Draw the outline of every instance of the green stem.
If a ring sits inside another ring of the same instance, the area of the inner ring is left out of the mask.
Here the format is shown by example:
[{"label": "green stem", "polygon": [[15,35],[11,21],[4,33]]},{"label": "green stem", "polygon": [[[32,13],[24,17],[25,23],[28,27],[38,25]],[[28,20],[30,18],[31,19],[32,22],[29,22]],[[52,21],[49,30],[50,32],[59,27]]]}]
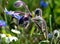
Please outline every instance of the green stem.
[{"label": "green stem", "polygon": [[8,25],[7,18],[7,17],[5,13],[4,14],[5,20]]},{"label": "green stem", "polygon": [[51,20],[52,16],[51,14],[50,16],[50,20],[49,18],[50,24],[50,30],[52,34],[52,18]]}]

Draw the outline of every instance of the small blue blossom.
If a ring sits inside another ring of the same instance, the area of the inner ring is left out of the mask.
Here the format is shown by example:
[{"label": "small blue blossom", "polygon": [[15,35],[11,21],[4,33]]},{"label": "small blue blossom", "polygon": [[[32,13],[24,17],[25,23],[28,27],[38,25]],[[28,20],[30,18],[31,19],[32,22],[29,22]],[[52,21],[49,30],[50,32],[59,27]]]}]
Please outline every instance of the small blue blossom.
[{"label": "small blue blossom", "polygon": [[49,32],[48,37],[49,39],[53,37],[54,36],[50,33]]},{"label": "small blue blossom", "polygon": [[10,15],[14,14],[14,11],[8,11],[6,7],[4,11],[6,14],[6,15]]},{"label": "small blue blossom", "polygon": [[5,11],[6,15],[9,15],[17,19],[18,20],[20,20],[22,16],[18,15],[21,13],[16,13],[13,11],[8,11],[5,7],[4,13]]},{"label": "small blue blossom", "polygon": [[48,2],[44,2],[43,0],[40,1],[40,6],[44,8],[46,8],[48,6]]},{"label": "small blue blossom", "polygon": [[0,20],[0,27],[4,26],[5,27],[6,26],[6,22],[2,20]]},{"label": "small blue blossom", "polygon": [[7,9],[5,8],[4,12],[8,15],[9,13]]}]

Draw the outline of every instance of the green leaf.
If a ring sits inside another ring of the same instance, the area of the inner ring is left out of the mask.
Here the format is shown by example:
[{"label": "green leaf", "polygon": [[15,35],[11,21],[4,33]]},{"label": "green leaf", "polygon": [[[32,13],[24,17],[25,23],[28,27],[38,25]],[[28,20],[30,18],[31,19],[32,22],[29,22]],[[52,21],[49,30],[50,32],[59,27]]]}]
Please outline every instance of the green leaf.
[{"label": "green leaf", "polygon": [[6,32],[5,27],[2,27],[2,33],[6,34]]},{"label": "green leaf", "polygon": [[35,28],[34,24],[31,30],[30,35],[31,37],[34,32]]}]

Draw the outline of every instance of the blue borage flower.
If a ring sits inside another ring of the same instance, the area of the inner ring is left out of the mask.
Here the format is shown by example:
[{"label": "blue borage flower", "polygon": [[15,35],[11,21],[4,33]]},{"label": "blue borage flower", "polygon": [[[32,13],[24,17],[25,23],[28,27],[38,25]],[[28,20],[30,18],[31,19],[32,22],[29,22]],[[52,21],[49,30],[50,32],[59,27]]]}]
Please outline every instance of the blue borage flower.
[{"label": "blue borage flower", "polygon": [[6,26],[6,22],[2,20],[0,20],[0,27],[3,27],[1,26],[5,27]]},{"label": "blue borage flower", "polygon": [[9,11],[5,8],[4,13],[5,11],[6,15],[9,15],[17,19],[19,24],[23,23],[23,20],[24,16],[20,16],[19,14],[21,13],[16,13],[13,11]]},{"label": "blue borage flower", "polygon": [[14,11],[8,11],[5,7],[4,13],[5,11],[6,15],[10,15],[14,14]]},{"label": "blue borage flower", "polygon": [[28,20],[28,19],[25,14],[25,16],[18,15],[21,13],[16,13],[13,11],[9,11],[5,8],[4,12],[8,15],[9,15],[17,19],[19,24],[20,24],[24,23],[22,22]]},{"label": "blue borage flower", "polygon": [[40,2],[40,6],[44,8],[46,8],[48,6],[48,2],[46,1],[45,3],[44,0],[41,0]]},{"label": "blue borage flower", "polygon": [[5,11],[6,15],[9,15],[17,19],[18,20],[19,20],[23,17],[19,15],[21,13],[16,13],[13,11],[8,11],[5,7],[4,13]]}]

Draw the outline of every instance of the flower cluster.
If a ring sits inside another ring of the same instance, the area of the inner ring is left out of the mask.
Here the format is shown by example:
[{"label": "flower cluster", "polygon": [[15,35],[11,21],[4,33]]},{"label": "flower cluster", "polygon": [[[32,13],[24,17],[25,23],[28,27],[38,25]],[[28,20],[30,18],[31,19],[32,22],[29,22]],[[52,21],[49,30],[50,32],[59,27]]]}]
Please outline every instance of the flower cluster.
[{"label": "flower cluster", "polygon": [[9,34],[0,34],[1,39],[5,38],[5,42],[8,43],[12,42],[13,40],[16,41],[18,40],[18,38],[14,36],[12,36]]},{"label": "flower cluster", "polygon": [[7,37],[5,38],[5,42],[8,43],[12,42],[13,40],[16,41],[18,40],[18,38],[13,36],[9,37]]}]

